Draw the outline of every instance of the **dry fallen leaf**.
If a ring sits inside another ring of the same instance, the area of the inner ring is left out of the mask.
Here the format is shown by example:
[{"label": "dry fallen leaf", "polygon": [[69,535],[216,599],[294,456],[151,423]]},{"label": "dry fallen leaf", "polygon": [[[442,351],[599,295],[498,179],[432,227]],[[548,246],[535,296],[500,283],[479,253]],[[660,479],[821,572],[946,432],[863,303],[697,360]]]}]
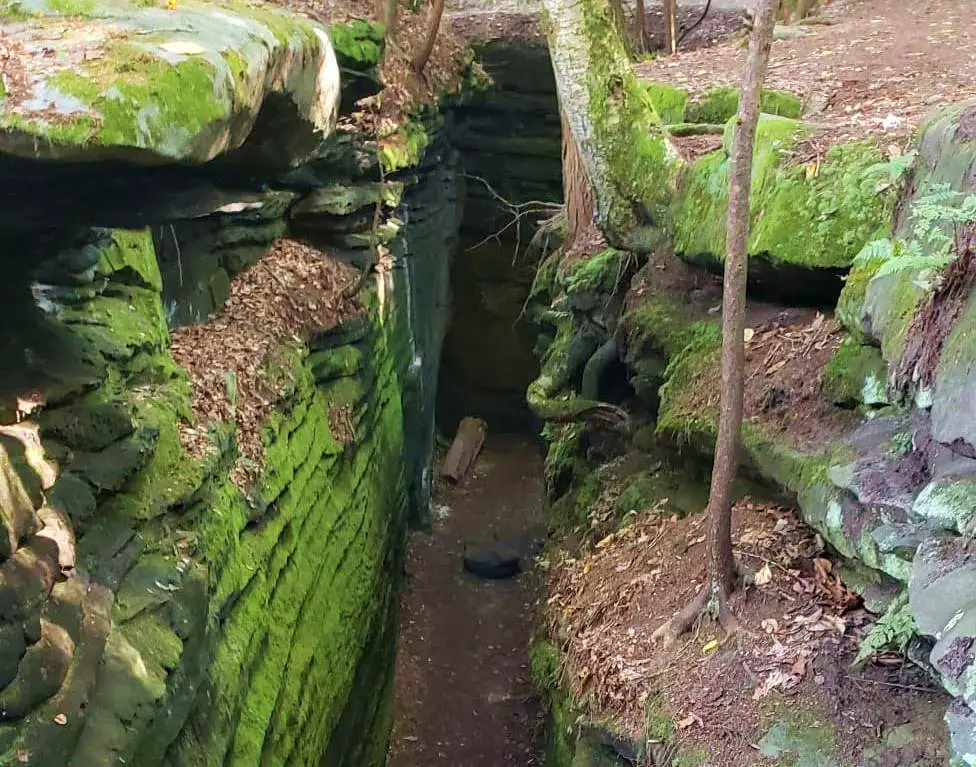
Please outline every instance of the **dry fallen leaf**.
[{"label": "dry fallen leaf", "polygon": [[769,695],[772,690],[790,683],[791,677],[785,673],[777,669],[769,673],[760,683],[755,689],[752,696],[753,700],[759,700]]},{"label": "dry fallen leaf", "polygon": [[772,580],[773,576],[769,564],[764,564],[762,568],[755,574],[755,581],[756,585],[761,586],[768,585]]},{"label": "dry fallen leaf", "polygon": [[684,730],[696,724],[702,724],[702,719],[693,713],[692,713],[676,722],[676,728],[679,730]]},{"label": "dry fallen leaf", "polygon": [[712,639],[705,643],[702,648],[702,653],[708,653],[714,651],[719,645],[718,639]]}]

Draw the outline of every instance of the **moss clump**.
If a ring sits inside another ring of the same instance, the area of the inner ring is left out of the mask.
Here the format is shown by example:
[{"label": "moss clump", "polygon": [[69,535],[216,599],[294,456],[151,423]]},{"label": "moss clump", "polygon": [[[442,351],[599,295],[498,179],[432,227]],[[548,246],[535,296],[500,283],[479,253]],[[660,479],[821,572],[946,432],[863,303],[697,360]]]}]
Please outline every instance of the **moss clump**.
[{"label": "moss clump", "polygon": [[860,344],[849,338],[844,340],[825,368],[822,389],[825,396],[832,402],[843,407],[852,407],[861,404],[869,406],[887,404],[888,400],[885,391],[885,383],[887,376],[887,367],[880,351],[877,347]]},{"label": "moss clump", "polygon": [[646,83],[645,86],[652,105],[661,123],[668,125],[685,122],[685,108],[688,101],[688,93],[667,83]]},{"label": "moss clump", "polygon": [[571,296],[578,294],[609,294],[613,293],[621,279],[624,266],[622,261],[627,255],[612,248],[608,248],[585,260],[571,262],[568,269],[558,276],[563,285],[565,294]]},{"label": "moss clump", "polygon": [[750,253],[767,253],[779,261],[815,267],[847,267],[865,244],[889,233],[898,192],[893,187],[879,191],[876,177],[867,170],[883,161],[883,155],[871,141],[833,147],[829,150],[819,170],[810,178],[806,166],[783,170],[764,196],[762,214],[755,222],[750,240]]},{"label": "moss clump", "polygon": [[382,24],[363,19],[357,19],[346,23],[330,26],[329,33],[340,66],[363,72],[374,67],[381,61],[385,39],[385,31]]},{"label": "moss clump", "polygon": [[703,431],[711,433],[716,416],[716,402],[706,406],[701,402],[702,392],[701,382],[707,372],[718,369],[721,344],[721,328],[716,322],[699,322],[691,326],[691,335],[689,343],[670,359],[665,375],[665,382],[660,391],[661,401],[657,425],[658,433],[668,434],[680,444],[691,444]]},{"label": "moss clump", "polygon": [[547,489],[551,501],[564,495],[586,469],[585,455],[587,443],[586,428],[582,423],[560,424],[548,424],[544,427],[543,434],[549,445],[544,466]]},{"label": "moss clump", "polygon": [[379,158],[384,172],[388,174],[418,165],[432,139],[427,126],[423,122],[416,120],[410,120],[399,128],[395,134],[380,141],[379,152]]},{"label": "moss clump", "polygon": [[[724,123],[734,117],[738,111],[739,90],[731,87],[721,86],[711,89],[700,99],[688,105],[685,114],[685,121],[692,123]],[[763,89],[760,107],[762,113],[796,119],[800,117],[802,109],[802,102],[798,97],[786,92],[769,89]]]},{"label": "moss clump", "polygon": [[135,45],[120,43],[112,46],[83,73],[63,69],[50,77],[47,84],[82,102],[99,117],[85,140],[102,146],[123,145],[150,147],[164,151],[169,147],[175,149],[189,137],[196,135],[209,125],[227,118],[230,105],[217,95],[215,87],[219,72],[213,63],[203,57],[194,57],[172,64]]},{"label": "moss clump", "polygon": [[673,717],[664,701],[658,697],[649,695],[645,702],[644,712],[645,734],[646,739],[649,743],[664,744],[668,743],[673,739],[675,732]]},{"label": "moss clump", "polygon": [[531,677],[533,684],[539,691],[548,693],[558,690],[560,678],[563,666],[563,655],[554,645],[546,641],[537,641],[529,646],[529,665]]}]

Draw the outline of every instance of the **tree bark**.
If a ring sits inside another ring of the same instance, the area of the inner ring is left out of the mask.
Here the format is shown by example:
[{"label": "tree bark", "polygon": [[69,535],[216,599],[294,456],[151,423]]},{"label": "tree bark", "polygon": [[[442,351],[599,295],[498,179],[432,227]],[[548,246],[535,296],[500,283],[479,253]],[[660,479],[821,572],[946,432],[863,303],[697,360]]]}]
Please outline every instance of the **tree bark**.
[{"label": "tree bark", "polygon": [[636,6],[634,26],[635,49],[637,53],[642,53],[646,52],[645,26],[646,11],[645,13],[645,0],[636,0]]},{"label": "tree bark", "polygon": [[425,40],[422,46],[415,55],[412,63],[415,71],[419,73],[423,71],[429,59],[434,47],[445,5],[445,0],[433,0],[431,15]]},{"label": "tree bark", "polygon": [[708,509],[711,522],[708,563],[713,596],[723,600],[734,588],[735,568],[731,536],[731,491],[739,461],[744,392],[744,334],[748,261],[747,250],[750,228],[750,200],[753,151],[759,113],[761,89],[768,65],[774,25],[775,0],[760,0],[750,45],[748,62],[743,80],[732,150],[729,189],[726,254],[723,285],[723,319],[721,403]]},{"label": "tree bark", "polygon": [[707,568],[706,583],[691,601],[669,621],[654,632],[653,639],[662,638],[669,643],[690,628],[700,613],[709,605],[726,631],[732,632],[738,625],[728,607],[728,596],[734,590],[736,570],[731,535],[732,511],[732,486],[739,463],[744,393],[744,341],[752,163],[762,84],[767,70],[775,19],[776,0],[759,0],[741,92],[733,142],[729,183],[729,202],[727,216],[727,242],[723,285],[720,413],[707,512],[709,523],[706,560]]},{"label": "tree bark", "polygon": [[390,39],[396,26],[398,10],[398,0],[376,0],[376,17],[378,21],[384,25],[384,35],[386,39]]},{"label": "tree bark", "polygon": [[593,222],[594,200],[587,173],[579,149],[562,105],[560,105],[562,144],[562,167],[566,221],[566,236],[564,242],[564,251],[570,249],[577,235]]},{"label": "tree bark", "polygon": [[674,55],[677,51],[678,34],[677,25],[677,0],[663,0],[664,19],[665,27],[665,37],[666,49],[668,53]]}]

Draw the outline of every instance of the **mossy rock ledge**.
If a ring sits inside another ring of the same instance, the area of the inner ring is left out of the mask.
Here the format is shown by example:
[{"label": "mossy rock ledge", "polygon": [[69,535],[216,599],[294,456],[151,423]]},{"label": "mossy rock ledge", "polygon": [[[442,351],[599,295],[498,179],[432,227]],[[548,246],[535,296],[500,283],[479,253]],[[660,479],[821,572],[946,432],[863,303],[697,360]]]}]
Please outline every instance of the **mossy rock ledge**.
[{"label": "mossy rock ledge", "polygon": [[10,71],[20,70],[23,77],[8,76],[0,94],[0,152],[26,158],[72,161],[114,160],[151,165],[169,163],[201,164],[228,153],[237,153],[251,165],[294,166],[307,159],[334,126],[340,100],[340,78],[335,54],[326,29],[261,4],[229,1],[209,4],[185,0],[167,6],[129,2],[6,0],[0,4],[0,28],[14,59]]}]

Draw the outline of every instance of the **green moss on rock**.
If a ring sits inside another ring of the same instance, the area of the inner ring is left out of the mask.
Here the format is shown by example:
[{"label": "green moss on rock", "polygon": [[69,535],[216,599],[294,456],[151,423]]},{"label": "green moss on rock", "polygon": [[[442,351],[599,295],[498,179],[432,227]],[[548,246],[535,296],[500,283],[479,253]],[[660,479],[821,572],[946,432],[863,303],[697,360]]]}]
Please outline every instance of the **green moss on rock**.
[{"label": "green moss on rock", "polygon": [[801,265],[846,268],[865,244],[889,233],[897,194],[893,187],[879,191],[876,176],[867,171],[885,158],[870,141],[834,147],[828,151],[818,172],[811,179],[805,166],[785,170],[765,196],[762,215],[755,221],[750,241],[750,253],[767,253],[777,260]]},{"label": "green moss on rock", "polygon": [[834,404],[847,407],[852,407],[858,404],[870,406],[889,404],[885,388],[887,376],[887,367],[880,351],[877,347],[860,344],[849,338],[844,340],[825,368],[823,382],[823,393]]},{"label": "green moss on rock", "polygon": [[[804,130],[800,124],[780,118],[765,117],[760,121],[752,180],[750,256],[761,256],[773,263],[813,269],[841,269],[849,267],[864,244],[889,234],[897,192],[892,186],[879,191],[876,174],[871,169],[884,159],[878,149],[870,142],[841,145],[828,151],[820,168],[784,165],[783,153]],[[724,260],[728,177],[728,153],[724,149],[697,160],[687,173],[675,209],[675,245],[678,252],[691,260],[715,263]]]},{"label": "green moss on rock", "polygon": [[[703,97],[688,104],[685,114],[686,121],[692,123],[724,123],[734,117],[738,111],[739,90],[731,87],[721,86],[710,89]],[[795,119],[800,118],[802,107],[801,99],[789,93],[770,89],[763,89],[760,108],[763,113]]]},{"label": "green moss on rock", "polygon": [[652,105],[661,123],[668,125],[685,122],[685,108],[688,101],[688,95],[685,91],[666,83],[646,83],[645,85]]}]

